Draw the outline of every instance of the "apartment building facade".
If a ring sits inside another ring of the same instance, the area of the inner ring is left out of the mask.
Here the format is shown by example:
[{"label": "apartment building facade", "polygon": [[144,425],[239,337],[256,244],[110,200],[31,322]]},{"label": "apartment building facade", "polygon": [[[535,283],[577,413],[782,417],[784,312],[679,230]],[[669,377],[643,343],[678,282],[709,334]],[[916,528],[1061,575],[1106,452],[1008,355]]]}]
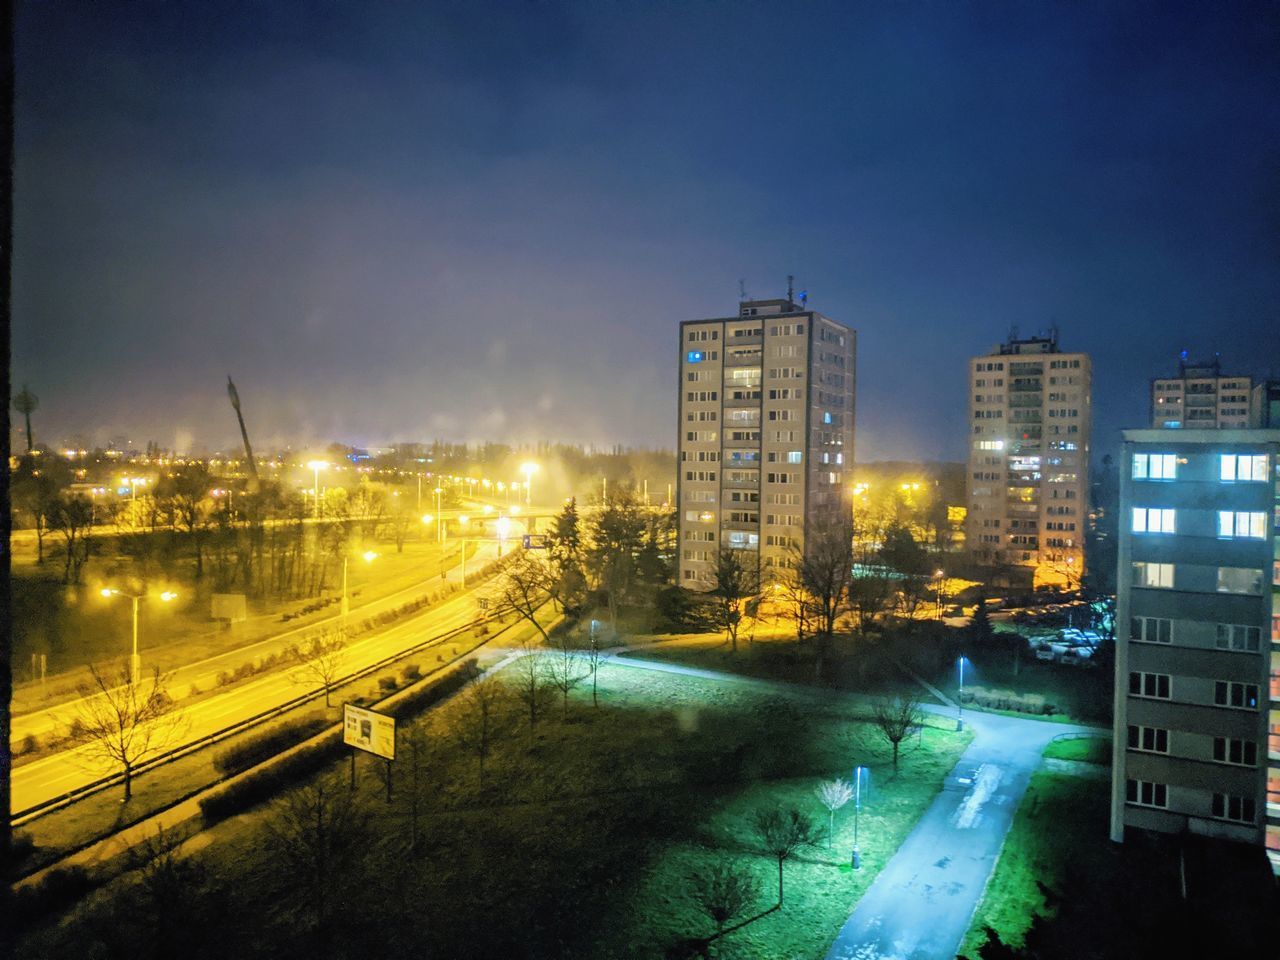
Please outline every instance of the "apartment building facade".
[{"label": "apartment building facade", "polygon": [[1122,841],[1127,827],[1169,832],[1192,832],[1266,846],[1274,867],[1280,867],[1280,535],[1280,430],[1186,430],[1126,430],[1121,467],[1121,526],[1118,560],[1115,726],[1111,822],[1112,840]]},{"label": "apartment building facade", "polygon": [[1151,427],[1158,429],[1241,429],[1256,425],[1251,419],[1251,395],[1253,384],[1249,376],[1222,375],[1219,359],[1203,362],[1189,362],[1184,355],[1180,361],[1178,374],[1173,377],[1153,379],[1151,385]]},{"label": "apartment building facade", "polygon": [[678,496],[680,539],[679,584],[695,590],[711,589],[720,548],[749,551],[765,583],[781,579],[814,529],[847,521],[854,441],[856,335],[853,329],[786,299],[743,301],[734,317],[686,321],[680,324],[679,365],[680,370]]},{"label": "apartment building facade", "polygon": [[1077,587],[1084,572],[1084,537],[1087,524],[1091,430],[1091,362],[1087,354],[1061,352],[1056,331],[1046,337],[1010,338],[987,355],[972,358],[969,363],[970,448],[968,457],[966,539],[971,555],[980,563],[1005,568],[1034,583]]}]

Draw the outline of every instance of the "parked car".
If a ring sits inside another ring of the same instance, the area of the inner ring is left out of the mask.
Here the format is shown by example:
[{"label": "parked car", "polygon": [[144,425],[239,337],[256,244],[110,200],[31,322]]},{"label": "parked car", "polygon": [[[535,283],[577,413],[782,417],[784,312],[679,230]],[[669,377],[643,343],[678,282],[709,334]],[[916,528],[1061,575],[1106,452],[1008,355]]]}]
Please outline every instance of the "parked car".
[{"label": "parked car", "polygon": [[1081,667],[1092,667],[1096,665],[1093,659],[1094,648],[1087,646],[1074,646],[1067,649],[1059,658],[1059,662],[1065,665]]},{"label": "parked car", "polygon": [[1068,648],[1065,644],[1053,642],[1049,642],[1040,644],[1035,650],[1035,659],[1048,662],[1055,662],[1059,660]]}]

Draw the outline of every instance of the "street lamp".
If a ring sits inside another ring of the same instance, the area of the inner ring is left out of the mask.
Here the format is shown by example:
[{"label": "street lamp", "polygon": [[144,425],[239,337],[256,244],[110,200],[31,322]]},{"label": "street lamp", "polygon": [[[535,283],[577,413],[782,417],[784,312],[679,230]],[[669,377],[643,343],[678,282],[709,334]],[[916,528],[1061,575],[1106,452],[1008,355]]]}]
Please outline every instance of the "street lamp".
[{"label": "street lamp", "polygon": [[851,863],[852,869],[859,869],[861,858],[859,844],[859,817],[861,801],[861,782],[863,773],[866,768],[862,766],[856,766],[854,772],[854,780],[855,794],[854,798],[855,808],[855,832]]},{"label": "street lamp", "polygon": [[936,586],[936,599],[937,619],[942,620],[942,607],[941,594],[943,579],[945,575],[942,569],[935,570]]},{"label": "street lamp", "polygon": [[963,730],[962,701],[964,674],[964,667],[966,659],[963,655],[958,658],[959,676],[959,689],[957,699],[958,714],[957,715],[957,731]]},{"label": "street lamp", "polygon": [[[345,621],[349,611],[348,580],[347,576],[348,570],[348,557],[344,554],[343,561],[341,611],[341,615],[345,625]],[[365,551],[362,556],[366,563],[371,563],[379,555],[373,551]]]},{"label": "street lamp", "polygon": [[314,509],[314,516],[318,519],[320,514],[319,499],[318,477],[321,469],[325,469],[330,465],[324,461],[313,460],[308,462],[306,465],[314,471],[314,483],[313,487]]},{"label": "street lamp", "polygon": [[509,532],[511,523],[510,519],[506,516],[500,516],[495,523],[496,530],[498,537],[498,556],[502,557],[503,548]]},{"label": "street lamp", "polygon": [[437,485],[434,490],[436,500],[437,532],[437,542],[443,545],[444,539],[444,532],[445,522],[442,510],[442,498],[443,488]]},{"label": "street lamp", "polygon": [[[100,592],[104,598],[110,598],[116,596],[128,597],[132,602],[132,651],[130,661],[130,669],[131,683],[136,685],[140,680],[140,670],[141,664],[138,645],[139,601],[144,598],[145,594],[131,594],[117,588],[103,587]],[[171,591],[164,591],[158,595],[161,601],[166,602],[176,599],[177,594]]]},{"label": "street lamp", "polygon": [[526,505],[531,505],[531,477],[538,469],[538,464],[531,462],[526,462],[521,465],[520,470],[525,478]]}]

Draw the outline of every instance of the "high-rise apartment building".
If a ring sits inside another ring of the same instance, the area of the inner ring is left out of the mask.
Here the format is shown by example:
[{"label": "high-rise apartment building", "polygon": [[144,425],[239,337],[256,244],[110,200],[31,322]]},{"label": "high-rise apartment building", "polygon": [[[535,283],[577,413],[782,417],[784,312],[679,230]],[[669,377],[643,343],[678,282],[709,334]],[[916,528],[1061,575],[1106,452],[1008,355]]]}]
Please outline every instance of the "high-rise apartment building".
[{"label": "high-rise apartment building", "polygon": [[1274,867],[1280,868],[1280,542],[1276,522],[1280,509],[1280,430],[1149,430],[1126,431],[1121,469],[1121,520],[1118,565],[1115,719],[1111,836],[1121,842],[1126,826],[1173,833],[1183,830],[1266,846]]},{"label": "high-rise apartment building", "polygon": [[1151,427],[1159,429],[1239,429],[1251,426],[1250,412],[1252,383],[1251,377],[1222,375],[1218,359],[1197,363],[1189,362],[1184,354],[1180,361],[1178,375],[1174,377],[1153,379],[1151,386]]},{"label": "high-rise apartment building", "polygon": [[1250,428],[1280,429],[1280,380],[1265,380],[1255,384],[1251,393],[1250,414]]},{"label": "high-rise apartment building", "polygon": [[1086,354],[1061,352],[1056,331],[1049,336],[1020,339],[1012,336],[988,355],[970,360],[970,446],[968,463],[966,537],[972,556],[981,563],[1004,567],[1039,584],[1078,586],[1084,571],[1084,540],[1088,509],[1091,408],[1091,362]]},{"label": "high-rise apartment building", "polygon": [[753,552],[765,581],[779,577],[808,536],[823,525],[847,522],[854,436],[855,331],[787,299],[743,301],[735,317],[687,321],[680,325],[679,366],[680,370],[678,496],[680,536],[679,583],[696,590],[712,587],[718,550],[728,548]]}]

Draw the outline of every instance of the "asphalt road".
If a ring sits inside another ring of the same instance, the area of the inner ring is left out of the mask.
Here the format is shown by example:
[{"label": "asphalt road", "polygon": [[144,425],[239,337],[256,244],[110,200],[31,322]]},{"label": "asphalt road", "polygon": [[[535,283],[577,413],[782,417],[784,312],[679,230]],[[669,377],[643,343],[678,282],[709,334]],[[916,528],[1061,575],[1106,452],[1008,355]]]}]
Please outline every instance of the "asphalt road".
[{"label": "asphalt road", "polygon": [[[168,749],[175,749],[289,701],[309,689],[318,689],[318,681],[295,670],[282,669],[231,687],[224,692],[209,696],[180,709],[181,729],[164,737]],[[476,620],[478,613],[474,594],[466,591],[407,621],[353,643],[344,651],[343,674],[368,666],[402,650]],[[63,795],[115,771],[114,767],[95,758],[93,750],[82,745],[14,768],[12,808],[16,816],[38,804]],[[54,722],[64,727],[77,715],[74,705],[54,709]]]},{"label": "asphalt road", "polygon": [[1055,735],[1089,728],[988,714],[966,713],[965,720],[976,736],[946,779],[943,789],[858,903],[827,954],[827,960],[953,960],[964,937],[1026,786],[1041,761],[1041,751]]}]

